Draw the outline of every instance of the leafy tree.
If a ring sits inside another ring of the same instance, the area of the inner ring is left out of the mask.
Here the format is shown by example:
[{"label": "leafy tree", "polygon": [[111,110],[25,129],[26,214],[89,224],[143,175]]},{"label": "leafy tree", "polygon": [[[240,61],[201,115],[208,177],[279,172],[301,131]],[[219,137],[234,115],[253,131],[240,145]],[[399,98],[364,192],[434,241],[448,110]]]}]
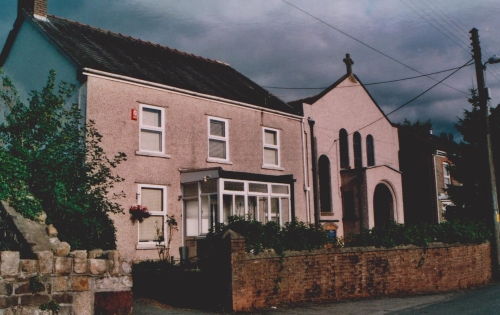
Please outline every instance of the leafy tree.
[{"label": "leafy tree", "polygon": [[421,135],[425,136],[430,134],[430,130],[432,130],[432,123],[430,119],[426,121],[423,122],[418,119],[414,122],[412,122],[409,120],[405,118],[403,123],[400,126],[405,130],[414,134]]},{"label": "leafy tree", "polygon": [[113,174],[112,170],[127,157],[121,152],[109,159],[100,145],[102,137],[97,130],[93,121],[85,123],[78,104],[67,105],[69,99],[75,91],[75,87],[62,82],[57,85],[55,71],[50,71],[45,87],[40,91],[31,91],[28,106],[19,100],[19,96],[11,80],[3,75],[0,90],[0,107],[5,109],[5,122],[0,125],[0,198],[9,201],[24,217],[35,218],[43,209],[47,214],[47,222],[55,224],[61,239],[68,242],[74,249],[115,248],[115,227],[107,213],[119,213],[124,211],[116,201],[121,195],[110,195],[109,190],[117,183],[123,181],[121,177]]},{"label": "leafy tree", "polygon": [[[489,173],[486,151],[485,147],[486,143],[484,117],[479,108],[479,101],[477,90],[471,89],[471,96],[468,100],[472,107],[470,110],[464,110],[464,115],[456,125],[456,129],[462,134],[463,138],[460,144],[460,154],[452,157],[453,165],[452,172],[454,177],[464,185],[458,186],[450,187],[449,192],[451,198],[455,205],[447,211],[447,218],[458,217],[490,221],[491,213],[489,204],[490,200],[489,192],[490,186],[488,173]],[[498,107],[490,110],[490,124],[496,169],[497,179],[499,175],[500,159],[500,109]]]}]

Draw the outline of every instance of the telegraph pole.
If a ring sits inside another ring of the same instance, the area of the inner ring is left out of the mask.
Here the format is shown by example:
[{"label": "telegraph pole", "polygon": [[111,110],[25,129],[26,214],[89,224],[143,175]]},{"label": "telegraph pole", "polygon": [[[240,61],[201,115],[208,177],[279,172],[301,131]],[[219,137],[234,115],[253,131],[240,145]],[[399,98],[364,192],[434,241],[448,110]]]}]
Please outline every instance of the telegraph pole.
[{"label": "telegraph pole", "polygon": [[481,50],[479,40],[478,30],[474,27],[471,31],[472,49],[475,64],[479,102],[479,108],[485,123],[484,127],[486,140],[486,148],[484,149],[487,153],[489,170],[488,174],[490,185],[489,189],[490,193],[490,204],[492,212],[491,215],[493,231],[493,243],[491,244],[492,256],[492,268],[493,276],[497,281],[500,280],[500,257],[499,228],[498,224],[500,220],[496,184],[496,179],[494,167],[492,146],[489,121],[488,104],[489,95],[485,86],[484,75],[485,64],[483,65],[481,58]]}]

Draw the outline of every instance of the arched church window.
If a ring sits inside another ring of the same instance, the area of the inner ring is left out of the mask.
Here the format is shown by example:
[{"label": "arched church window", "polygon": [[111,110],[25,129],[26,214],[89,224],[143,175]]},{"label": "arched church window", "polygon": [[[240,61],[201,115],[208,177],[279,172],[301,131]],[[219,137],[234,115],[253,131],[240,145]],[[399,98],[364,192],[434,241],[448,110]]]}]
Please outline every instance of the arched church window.
[{"label": "arched church window", "polygon": [[367,166],[374,166],[375,164],[374,144],[374,140],[372,135],[368,135],[366,139],[367,160]]},{"label": "arched church window", "polygon": [[346,130],[342,128],[339,132],[339,137],[340,157],[340,164],[341,168],[349,168],[349,161],[348,134]]},{"label": "arched church window", "polygon": [[354,167],[357,168],[361,168],[362,166],[362,153],[361,136],[359,132],[355,132],[353,135],[353,140],[354,160]]}]

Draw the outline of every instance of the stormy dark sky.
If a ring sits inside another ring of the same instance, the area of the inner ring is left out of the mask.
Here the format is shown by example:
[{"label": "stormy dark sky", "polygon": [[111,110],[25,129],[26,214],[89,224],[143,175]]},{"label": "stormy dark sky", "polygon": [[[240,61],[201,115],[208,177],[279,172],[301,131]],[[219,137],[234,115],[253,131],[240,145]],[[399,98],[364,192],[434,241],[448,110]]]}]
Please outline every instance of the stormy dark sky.
[{"label": "stormy dark sky", "polygon": [[[483,52],[483,62],[495,54],[500,55],[500,2],[495,0],[287,0],[289,4],[281,0],[118,0],[114,1],[92,0],[48,0],[48,10],[50,14],[157,43],[205,57],[225,62],[284,100],[289,101],[319,93],[320,89],[278,89],[269,87],[306,88],[320,88],[329,86],[345,73],[345,66],[342,60],[348,52],[354,61],[353,71],[364,84],[407,78],[462,66],[471,58],[469,32],[473,27],[478,28]],[[443,131],[455,133],[454,124],[469,105],[466,100],[468,91],[475,83],[474,65],[459,70],[445,81],[448,86],[439,85],[413,102],[388,117],[392,122],[400,122],[405,118],[414,121],[432,119],[435,134]],[[387,113],[407,102],[437,82],[426,77],[404,81],[366,86],[377,103]],[[0,4],[0,43],[4,43],[15,19],[17,0],[2,0]],[[491,106],[500,104],[500,64],[487,66],[486,83],[491,90]],[[445,72],[431,76],[439,81],[452,72]]]}]

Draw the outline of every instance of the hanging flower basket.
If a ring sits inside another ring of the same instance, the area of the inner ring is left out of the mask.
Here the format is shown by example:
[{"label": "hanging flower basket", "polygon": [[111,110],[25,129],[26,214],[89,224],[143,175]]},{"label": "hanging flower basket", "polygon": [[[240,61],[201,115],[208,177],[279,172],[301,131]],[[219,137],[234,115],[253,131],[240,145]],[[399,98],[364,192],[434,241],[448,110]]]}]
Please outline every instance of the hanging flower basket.
[{"label": "hanging flower basket", "polygon": [[136,221],[143,222],[144,219],[150,217],[151,215],[148,210],[147,207],[139,205],[134,205],[129,208],[130,217],[130,221],[131,220],[133,224]]}]

